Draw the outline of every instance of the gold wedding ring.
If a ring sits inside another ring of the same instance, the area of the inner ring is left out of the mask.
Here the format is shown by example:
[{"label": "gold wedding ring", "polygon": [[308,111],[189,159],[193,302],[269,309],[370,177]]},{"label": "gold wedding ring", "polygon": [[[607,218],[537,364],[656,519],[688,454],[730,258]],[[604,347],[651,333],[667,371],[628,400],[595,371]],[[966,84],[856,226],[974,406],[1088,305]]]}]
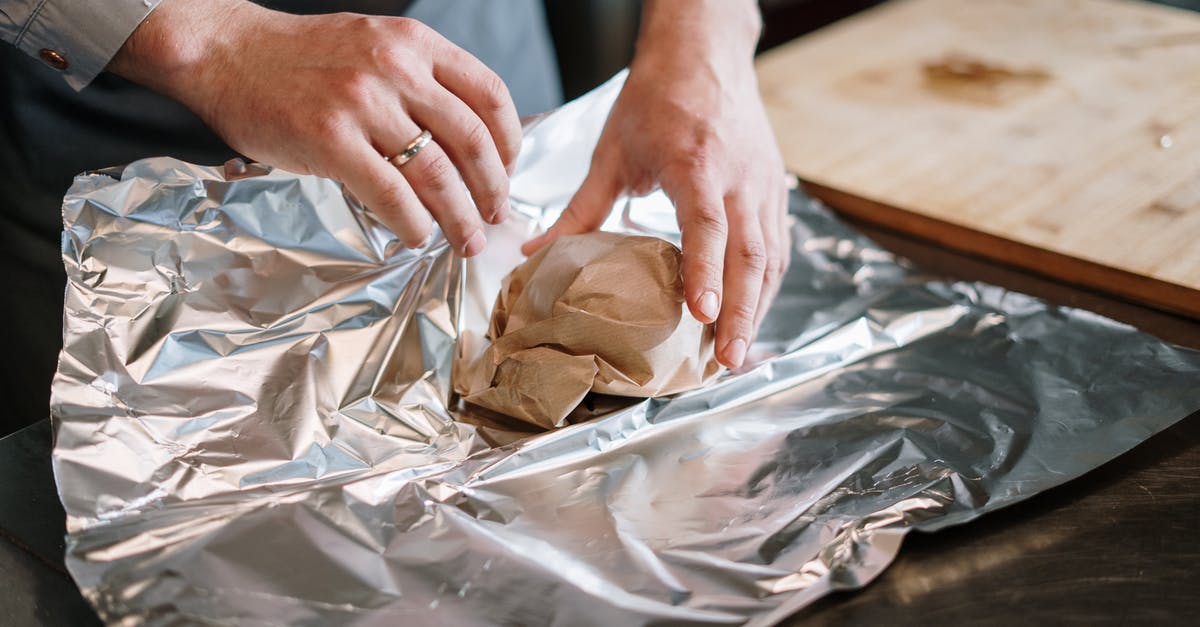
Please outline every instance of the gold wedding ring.
[{"label": "gold wedding ring", "polygon": [[423,130],[419,136],[413,140],[398,154],[388,159],[388,161],[398,168],[414,158],[431,140],[431,133],[427,130]]}]

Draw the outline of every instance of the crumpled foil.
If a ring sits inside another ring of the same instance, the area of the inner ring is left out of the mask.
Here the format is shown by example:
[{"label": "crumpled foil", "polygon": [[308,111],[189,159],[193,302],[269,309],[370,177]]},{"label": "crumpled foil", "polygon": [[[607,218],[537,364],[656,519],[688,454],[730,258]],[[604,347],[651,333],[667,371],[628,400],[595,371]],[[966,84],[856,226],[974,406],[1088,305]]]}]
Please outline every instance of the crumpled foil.
[{"label": "crumpled foil", "polygon": [[[293,174],[229,171],[158,158],[79,178],[64,200],[65,342],[53,391],[55,474],[69,520],[67,567],[102,617],[113,624],[597,625],[658,623],[773,624],[835,589],[862,587],[888,566],[906,533],[962,523],[1071,479],[1111,459],[1200,407],[1200,356],[1086,311],[1057,307],[988,284],[933,281],[836,220],[822,207],[794,193],[792,266],[746,367],[705,388],[673,397],[582,408],[577,424],[544,434],[464,409],[450,397],[453,346],[462,329],[483,330],[501,277],[520,260],[518,243],[549,223],[582,178],[592,146],[621,83],[620,77],[529,128],[513,188],[516,217],[489,232],[489,252],[464,264],[438,238],[420,251],[402,250],[375,218],[331,181]],[[678,239],[671,206],[660,194],[622,204],[605,228]]]}]

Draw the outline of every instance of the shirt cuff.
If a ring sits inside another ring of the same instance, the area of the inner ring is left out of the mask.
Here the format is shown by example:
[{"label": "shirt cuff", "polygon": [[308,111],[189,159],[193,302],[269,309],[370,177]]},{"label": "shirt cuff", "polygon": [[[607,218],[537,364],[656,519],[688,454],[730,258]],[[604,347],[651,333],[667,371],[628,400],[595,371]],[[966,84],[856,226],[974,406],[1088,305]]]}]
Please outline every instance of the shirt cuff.
[{"label": "shirt cuff", "polygon": [[19,49],[59,70],[68,84],[77,91],[83,89],[101,72],[144,18],[159,4],[160,0],[43,0],[34,9],[14,43]]}]

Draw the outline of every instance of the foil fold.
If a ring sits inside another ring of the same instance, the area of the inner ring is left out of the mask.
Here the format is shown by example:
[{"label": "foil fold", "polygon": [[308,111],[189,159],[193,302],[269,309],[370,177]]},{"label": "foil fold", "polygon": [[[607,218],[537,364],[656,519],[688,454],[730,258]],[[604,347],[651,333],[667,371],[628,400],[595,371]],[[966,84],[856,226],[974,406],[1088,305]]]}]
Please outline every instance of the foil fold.
[{"label": "foil fold", "polygon": [[[907,533],[959,524],[1080,476],[1200,408],[1200,356],[1086,311],[1058,307],[987,284],[933,280],[858,234],[798,192],[791,195],[793,260],[745,368],[698,390],[666,398],[600,403],[580,409],[574,424],[547,434],[463,407],[449,389],[454,346],[465,330],[483,331],[502,277],[520,261],[519,244],[554,220],[586,171],[590,153],[624,76],[529,126],[511,192],[516,216],[488,231],[489,251],[464,263],[437,236],[422,250],[405,251],[379,222],[333,181],[262,169],[228,172],[161,157],[79,177],[64,200],[65,342],[53,391],[55,477],[68,515],[68,569],[105,621],[120,625],[213,624],[774,624],[833,590],[862,587],[889,565]],[[679,240],[672,207],[661,193],[622,202],[604,229]]]}]

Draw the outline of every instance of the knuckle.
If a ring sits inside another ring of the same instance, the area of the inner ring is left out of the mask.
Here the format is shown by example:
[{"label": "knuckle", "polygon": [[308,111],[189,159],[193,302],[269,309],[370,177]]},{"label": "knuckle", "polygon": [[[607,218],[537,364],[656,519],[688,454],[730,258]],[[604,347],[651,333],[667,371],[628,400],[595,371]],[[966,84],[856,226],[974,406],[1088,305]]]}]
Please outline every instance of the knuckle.
[{"label": "knuckle", "polygon": [[[668,155],[663,168],[659,176],[660,181],[671,181],[678,188],[710,189],[714,181],[725,177],[725,173],[712,155],[707,152],[690,149],[679,152],[668,149],[663,152]],[[724,217],[725,213],[719,204],[705,208]],[[715,199],[707,201],[712,203]]]},{"label": "knuckle", "polygon": [[713,283],[719,284],[721,276],[721,268],[717,261],[710,256],[686,251],[683,254],[683,262],[685,271],[699,279],[706,286]]},{"label": "knuckle", "polygon": [[345,73],[338,77],[334,93],[338,94],[353,110],[360,111],[368,109],[373,106],[375,83],[370,75],[362,71],[354,70]]},{"label": "knuckle", "polygon": [[455,215],[457,216],[446,218],[439,220],[443,230],[451,240],[463,241],[472,233],[479,228],[473,221],[464,217]]},{"label": "knuckle", "polygon": [[506,109],[511,100],[510,94],[506,85],[500,77],[489,70],[481,79],[480,88],[480,106],[489,111],[498,111]]},{"label": "knuckle", "polygon": [[713,158],[709,151],[699,147],[688,146],[671,151],[673,155],[668,165],[668,169],[677,173],[682,178],[688,179],[707,178],[705,174],[712,168]]},{"label": "knuckle", "polygon": [[678,166],[689,168],[693,171],[705,171],[714,165],[714,157],[721,152],[719,135],[709,124],[699,124],[689,133],[681,135],[676,139],[678,143],[673,150]]},{"label": "knuckle", "polygon": [[745,268],[756,274],[761,274],[765,269],[767,261],[767,255],[763,244],[755,240],[742,241],[737,247],[736,253],[739,260]]},{"label": "knuckle", "polygon": [[425,83],[428,79],[430,61],[404,46],[391,42],[380,47],[379,58],[378,62],[390,83],[399,86],[402,92],[411,92],[419,90],[425,87]]},{"label": "knuckle", "polygon": [[440,192],[448,190],[451,186],[452,174],[454,170],[453,165],[445,155],[439,154],[418,165],[416,174],[418,184],[433,192]]},{"label": "knuckle", "polygon": [[403,48],[393,45],[387,45],[377,48],[375,52],[377,65],[393,80],[407,85],[412,83],[411,73],[414,62],[410,55]]},{"label": "knuckle", "polygon": [[372,39],[380,37],[383,30],[388,21],[384,18],[376,16],[351,14],[346,16],[350,19],[344,23],[347,37],[352,37],[359,41],[368,41]]},{"label": "knuckle", "polygon": [[734,328],[744,331],[752,327],[757,311],[757,303],[746,300],[747,301],[733,302],[729,303],[729,313],[732,314],[732,324]]},{"label": "knuckle", "polygon": [[716,206],[707,205],[695,208],[689,221],[691,225],[697,228],[705,234],[723,236],[727,227],[724,212]]},{"label": "knuckle", "polygon": [[349,122],[344,117],[333,112],[325,112],[305,124],[319,141],[325,144],[336,144],[341,143],[348,130]]},{"label": "knuckle", "polygon": [[391,26],[395,34],[408,40],[415,42],[420,42],[430,35],[430,30],[427,26],[417,19],[402,17],[396,17],[392,18],[386,18]]},{"label": "knuckle", "polygon": [[430,39],[430,29],[419,21],[411,18],[393,17],[368,17],[363,19],[358,41],[364,42],[370,59],[377,70],[386,73],[391,80],[397,80],[409,84],[414,82],[414,72],[428,56],[423,56],[422,51],[428,51],[432,43]]},{"label": "knuckle", "polygon": [[486,209],[490,210],[498,206],[508,196],[508,186],[507,179],[501,178],[496,182],[479,185],[480,190],[474,194],[478,206],[482,209]]},{"label": "knuckle", "polygon": [[388,180],[379,182],[376,195],[381,206],[374,209],[394,214],[401,214],[414,209],[408,206],[408,195],[402,184],[398,182]]},{"label": "knuckle", "polygon": [[779,256],[772,256],[766,260],[766,265],[764,271],[764,280],[769,283],[778,283],[786,271],[787,263],[783,257]]},{"label": "knuckle", "polygon": [[490,144],[490,134],[486,126],[482,121],[476,120],[465,123],[467,127],[464,137],[464,144],[461,149],[463,152],[463,157],[470,161],[477,161],[483,158]]}]

